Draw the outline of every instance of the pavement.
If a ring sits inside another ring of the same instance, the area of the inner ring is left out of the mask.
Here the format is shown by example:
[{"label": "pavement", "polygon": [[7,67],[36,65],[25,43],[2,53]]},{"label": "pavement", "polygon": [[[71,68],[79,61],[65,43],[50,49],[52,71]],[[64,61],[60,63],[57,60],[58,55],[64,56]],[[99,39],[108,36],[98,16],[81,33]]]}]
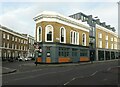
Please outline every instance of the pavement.
[{"label": "pavement", "polygon": [[[22,67],[27,66],[33,66],[40,67],[38,66],[43,67],[48,67],[52,66],[59,67],[69,66],[73,66],[82,65],[91,64],[91,62],[87,62],[75,63],[71,63],[57,64],[39,64],[36,66],[33,62],[31,63],[23,64],[20,66],[24,66]],[[5,67],[2,67],[2,74],[6,74],[13,73],[17,71],[17,69]],[[94,61],[93,63],[105,62],[109,62],[107,61]],[[115,60],[111,60],[109,61],[113,61]]]}]

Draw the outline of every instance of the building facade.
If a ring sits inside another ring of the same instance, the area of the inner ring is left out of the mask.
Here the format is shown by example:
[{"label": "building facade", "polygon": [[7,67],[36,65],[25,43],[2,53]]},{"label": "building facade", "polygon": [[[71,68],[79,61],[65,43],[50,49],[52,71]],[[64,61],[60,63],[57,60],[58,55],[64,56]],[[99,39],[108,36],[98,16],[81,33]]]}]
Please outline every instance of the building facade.
[{"label": "building facade", "polygon": [[119,39],[118,40],[118,35],[114,32],[106,28],[99,25],[96,25],[96,54],[97,52],[96,60],[105,60],[118,59],[119,57],[119,53],[120,51],[118,47]]},{"label": "building facade", "polygon": [[26,36],[25,38],[25,36],[10,29],[6,27],[2,26],[0,26],[0,58],[2,58],[2,60],[9,60],[11,58],[15,59],[21,56],[26,57],[28,49],[28,40]]},{"label": "building facade", "polygon": [[34,57],[34,46],[33,46],[35,42],[35,40],[33,36],[29,35],[28,36],[28,56],[30,57]]},{"label": "building facade", "polygon": [[37,61],[44,63],[56,63],[71,62],[88,61],[92,60],[93,61],[100,61],[105,60],[118,59],[120,55],[120,39],[116,33],[115,32],[115,28],[110,26],[111,25],[106,25],[106,23],[105,22],[101,23],[99,19],[92,18],[92,15],[86,15],[82,13],[77,13],[68,17],[62,15],[54,12],[42,12],[35,17],[34,20],[36,23],[36,40],[37,42],[35,44],[36,55]]},{"label": "building facade", "polygon": [[[120,52],[120,42],[118,34],[114,31],[116,31],[115,28],[110,26],[111,25],[106,25],[106,23],[104,22],[100,22],[100,18],[99,20],[98,17],[94,17],[93,19],[92,15],[86,15],[80,12],[81,13],[78,13],[68,16],[71,17],[77,20],[81,20],[83,22],[87,22],[85,23],[89,24],[90,28],[89,35],[89,40],[90,38],[89,43],[90,53],[89,57],[94,60],[106,60],[115,59],[119,58]],[[119,28],[118,31],[119,33]]]},{"label": "building facade", "polygon": [[42,63],[58,63],[71,62],[88,61],[89,61],[89,27],[87,23],[85,23],[81,22],[69,17],[64,16],[60,14],[53,12],[47,12],[45,11],[36,16],[34,19],[36,23],[36,39],[37,43],[35,43],[36,52],[36,56],[37,60],[38,61]]},{"label": "building facade", "polygon": [[27,57],[34,57],[34,48],[35,38],[33,36],[26,34],[21,34],[27,37],[27,42],[28,46],[27,44],[28,48],[27,46],[28,52],[27,53]]}]

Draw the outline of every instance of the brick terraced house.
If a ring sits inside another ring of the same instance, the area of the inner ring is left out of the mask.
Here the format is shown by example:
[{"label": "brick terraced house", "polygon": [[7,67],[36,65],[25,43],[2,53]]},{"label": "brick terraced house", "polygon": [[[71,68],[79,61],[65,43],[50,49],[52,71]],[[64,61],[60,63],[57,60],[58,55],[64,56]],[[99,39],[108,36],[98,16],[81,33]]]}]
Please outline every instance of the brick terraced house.
[{"label": "brick terraced house", "polygon": [[28,54],[28,37],[27,37],[24,35],[14,31],[4,26],[1,26],[0,24],[0,58],[2,58],[2,60],[9,60],[11,58],[15,59],[19,57],[26,57]]}]

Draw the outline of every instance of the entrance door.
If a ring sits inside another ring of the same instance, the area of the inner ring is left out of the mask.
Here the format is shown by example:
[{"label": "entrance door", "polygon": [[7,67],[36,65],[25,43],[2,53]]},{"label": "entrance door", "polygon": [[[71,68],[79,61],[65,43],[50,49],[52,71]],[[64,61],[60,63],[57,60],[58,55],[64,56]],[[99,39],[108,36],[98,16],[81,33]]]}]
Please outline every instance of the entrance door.
[{"label": "entrance door", "polygon": [[95,61],[95,50],[90,50],[90,61]]}]

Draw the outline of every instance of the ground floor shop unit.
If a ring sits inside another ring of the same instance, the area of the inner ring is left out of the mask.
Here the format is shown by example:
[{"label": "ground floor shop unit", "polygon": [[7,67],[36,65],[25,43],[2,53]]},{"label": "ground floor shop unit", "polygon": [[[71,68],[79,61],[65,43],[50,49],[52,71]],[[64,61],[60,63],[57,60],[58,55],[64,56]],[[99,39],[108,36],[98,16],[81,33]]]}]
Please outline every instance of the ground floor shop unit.
[{"label": "ground floor shop unit", "polygon": [[89,47],[85,46],[72,45],[68,44],[52,43],[39,43],[38,47],[40,48],[36,49],[35,54],[36,62],[39,63],[62,63],[75,62],[86,61],[90,61],[89,56]]},{"label": "ground floor shop unit", "polygon": [[98,61],[111,60],[115,59],[119,59],[120,55],[120,50],[116,50],[106,49],[97,49],[96,52],[97,53],[96,58]]}]

